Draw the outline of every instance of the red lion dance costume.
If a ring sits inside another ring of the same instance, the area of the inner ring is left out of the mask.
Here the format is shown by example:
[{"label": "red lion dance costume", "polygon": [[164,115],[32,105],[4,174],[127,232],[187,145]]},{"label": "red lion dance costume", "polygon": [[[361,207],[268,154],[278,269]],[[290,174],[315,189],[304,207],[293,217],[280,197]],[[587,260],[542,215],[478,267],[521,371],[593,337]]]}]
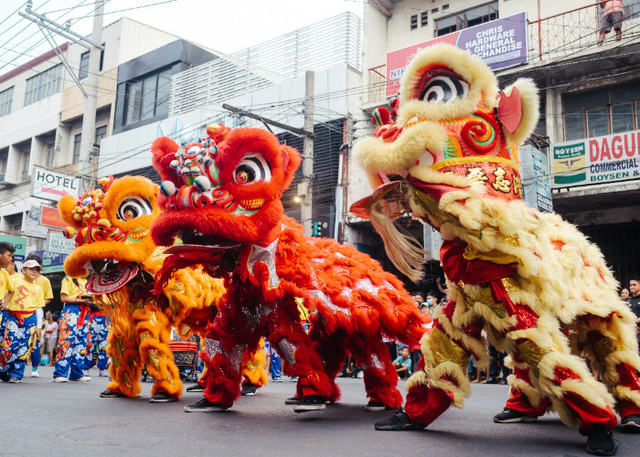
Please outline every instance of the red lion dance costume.
[{"label": "red lion dance costume", "polygon": [[[418,53],[403,75],[398,100],[392,104],[394,111],[380,110],[376,115],[380,124],[373,136],[358,143],[355,153],[376,189],[373,195],[353,205],[352,212],[370,219],[382,236],[389,255],[403,273],[418,279],[422,251],[393,228],[393,218],[404,211],[438,229],[445,239],[440,255],[448,283],[449,301],[436,321],[432,334],[421,341],[426,368],[409,379],[406,409],[387,421],[376,423],[377,430],[423,429],[452,405],[459,407],[471,390],[464,371],[471,356],[486,365],[486,343],[480,335],[484,328],[492,344],[511,355],[515,375],[510,377],[511,395],[506,409],[533,416],[544,414],[546,407],[553,407],[567,425],[577,426],[588,438],[587,451],[600,455],[614,455],[616,448],[610,432],[615,426],[614,402],[627,431],[640,431],[640,389],[636,372],[640,365],[632,315],[616,294],[617,285],[600,252],[577,229],[554,214],[538,212],[521,202],[522,187],[517,164],[517,145],[530,135],[538,119],[538,94],[531,80],[518,80],[498,97],[497,79],[482,61],[452,46],[436,45]],[[605,384],[596,381],[575,351],[591,353]],[[401,208],[391,215],[389,207]]]},{"label": "red lion dance costume", "polygon": [[[206,334],[209,375],[203,399],[185,411],[217,411],[230,408],[239,394],[239,366],[241,354],[256,347],[261,336],[266,336],[286,362],[289,373],[298,376],[296,412],[323,409],[327,401],[336,401],[340,394],[335,379],[342,365],[346,352],[350,352],[363,370],[370,409],[401,406],[402,396],[396,388],[397,376],[381,335],[412,344],[424,334],[423,318],[397,278],[383,271],[379,264],[351,247],[326,239],[305,237],[302,226],[285,216],[280,198],[291,182],[301,159],[297,151],[281,144],[272,133],[258,129],[229,129],[220,125],[208,128],[210,138],[178,145],[168,138],[159,138],[152,147],[154,166],[163,180],[161,188],[165,197],[158,200],[165,211],[152,225],[152,236],[159,245],[171,245],[177,235],[186,244],[168,251],[174,254],[166,260],[161,276],[177,267],[193,263],[206,264],[210,274],[224,277],[227,293],[221,302],[219,312]],[[301,299],[311,312],[309,333],[302,328],[296,299]]]},{"label": "red lion dance costume", "polygon": [[[224,293],[222,281],[206,275],[200,265],[175,271],[159,295],[154,294],[154,275],[160,268],[164,259],[163,250],[155,245],[149,233],[151,223],[161,213],[156,201],[158,187],[146,178],[126,176],[119,179],[107,178],[99,180],[102,189],[91,189],[79,198],[68,196],[62,198],[58,205],[61,216],[71,226],[66,229],[67,236],[75,239],[76,247],[65,261],[65,271],[71,277],[85,277],[88,273],[87,289],[111,320],[107,351],[112,362],[109,368],[112,380],[100,397],[136,397],[140,392],[140,376],[143,366],[154,379],[151,403],[176,401],[182,393],[182,383],[169,346],[171,330],[174,326],[181,338],[186,339],[194,333],[204,334],[207,325],[217,312],[216,304]],[[249,381],[258,386],[266,381],[266,373],[263,368],[266,358],[261,350],[245,361],[243,373]]]}]

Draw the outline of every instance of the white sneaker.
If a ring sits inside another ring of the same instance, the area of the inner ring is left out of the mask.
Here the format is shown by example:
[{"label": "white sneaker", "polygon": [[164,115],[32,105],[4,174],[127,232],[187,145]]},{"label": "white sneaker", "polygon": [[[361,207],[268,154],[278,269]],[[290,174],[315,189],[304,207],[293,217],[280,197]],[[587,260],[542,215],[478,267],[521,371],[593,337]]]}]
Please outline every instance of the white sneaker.
[{"label": "white sneaker", "polygon": [[99,371],[99,377],[108,377],[109,375],[109,371],[106,369]]},{"label": "white sneaker", "polygon": [[37,377],[35,378],[39,377],[39,374],[37,369],[32,369],[31,374],[30,376],[33,377]]},{"label": "white sneaker", "polygon": [[85,375],[80,378],[76,379],[70,379],[70,381],[79,382],[87,382],[91,380],[91,377]]},{"label": "white sneaker", "polygon": [[68,378],[64,377],[56,377],[51,381],[54,382],[60,383],[64,382],[67,382],[68,380]]}]

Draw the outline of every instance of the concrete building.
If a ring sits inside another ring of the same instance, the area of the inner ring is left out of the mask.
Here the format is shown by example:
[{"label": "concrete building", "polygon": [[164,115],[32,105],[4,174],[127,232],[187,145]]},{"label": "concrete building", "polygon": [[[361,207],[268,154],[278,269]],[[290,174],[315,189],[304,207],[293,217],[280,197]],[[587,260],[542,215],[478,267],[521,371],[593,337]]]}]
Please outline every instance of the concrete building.
[{"label": "concrete building", "polygon": [[[369,89],[361,103],[366,113],[386,104],[386,99],[395,92],[395,83],[401,74],[407,59],[419,49],[442,40],[454,43],[481,57],[495,69],[502,88],[520,76],[532,78],[539,88],[541,97],[541,120],[529,147],[546,155],[546,171],[539,171],[534,179],[548,182],[552,190],[553,209],[576,224],[600,246],[619,280],[626,283],[632,271],[638,271],[640,227],[637,203],[640,191],[640,0],[625,0],[622,41],[615,41],[613,32],[608,34],[602,46],[598,45],[602,11],[596,2],[541,0],[537,2],[457,0],[375,0],[364,5],[364,26],[363,85]],[[381,257],[379,245],[368,224],[350,215],[347,242],[366,244]],[[350,167],[348,199],[349,205],[369,192],[358,169]],[[513,29],[503,43],[497,44],[490,36]],[[357,134],[370,134],[375,126],[370,123]]]},{"label": "concrete building", "polygon": [[[281,140],[303,151],[301,134],[251,118],[252,113],[299,130],[303,129],[305,120],[305,73],[312,70],[315,74],[313,105],[314,134],[312,185],[314,203],[310,223],[318,235],[333,236],[337,233],[336,207],[343,199],[338,185],[341,163],[341,145],[349,143],[354,117],[360,116],[359,96],[349,96],[350,91],[360,92],[362,41],[361,19],[351,13],[345,13],[283,35],[234,54],[217,58],[175,74],[171,78],[168,112],[143,124],[125,125],[120,117],[127,115],[121,103],[117,104],[114,134],[102,142],[99,170],[100,176],[132,174],[148,176],[157,182],[158,178],[151,166],[150,145],[157,137],[165,135],[179,142],[205,136],[207,124],[220,122],[232,127],[251,127],[270,128]],[[300,204],[295,201],[302,174],[300,169],[294,182],[283,198],[287,214],[300,220]],[[149,63],[148,72],[160,71],[166,64],[148,54],[138,58]],[[119,83],[117,94],[118,101],[126,96],[126,87]],[[131,62],[121,65],[118,74],[126,75],[128,65],[139,67]],[[236,113],[227,109],[223,105],[239,109]]]},{"label": "concrete building", "polygon": [[[88,173],[77,168],[80,151],[80,137],[84,108],[84,96],[53,49],[0,76],[0,237],[10,237],[22,246],[18,261],[26,249],[44,250],[60,240],[59,232],[50,230],[57,223],[45,216],[58,213],[53,208],[63,193],[77,193],[77,173]],[[127,18],[122,18],[103,28],[103,50],[100,61],[96,118],[95,146],[98,150],[102,139],[110,134],[114,128],[118,82],[118,65],[177,40],[173,35]],[[58,49],[82,84],[86,84],[89,52],[79,44],[63,43]],[[62,271],[58,263],[55,268],[46,268],[45,271]],[[54,261],[61,263],[62,255]]]}]

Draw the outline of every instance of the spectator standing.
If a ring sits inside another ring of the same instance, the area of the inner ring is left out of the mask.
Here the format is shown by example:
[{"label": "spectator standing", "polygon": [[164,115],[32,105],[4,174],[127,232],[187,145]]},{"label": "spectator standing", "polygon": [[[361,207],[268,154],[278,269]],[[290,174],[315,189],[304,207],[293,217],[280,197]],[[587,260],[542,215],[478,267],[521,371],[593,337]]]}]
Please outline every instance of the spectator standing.
[{"label": "spectator standing", "polygon": [[640,344],[640,274],[636,274],[631,278],[629,285],[629,289],[631,296],[628,303],[631,310],[636,316],[636,326],[637,336]]},{"label": "spectator standing", "polygon": [[72,278],[67,276],[62,280],[60,298],[64,304],[59,326],[59,335],[56,362],[53,377],[53,382],[82,381],[90,381],[92,378],[83,374],[88,322],[87,316],[89,309],[89,305],[93,301],[87,296],[85,286],[87,280],[80,278]]},{"label": "spectator standing", "polygon": [[97,367],[99,370],[99,376],[104,377],[108,376],[108,356],[106,351],[109,321],[103,310],[99,310],[96,305],[96,309],[89,310],[89,319],[85,365],[86,375],[93,365],[93,353],[97,350]]},{"label": "spectator standing", "polygon": [[0,379],[5,382],[16,383],[21,381],[29,354],[29,343],[32,337],[40,338],[44,303],[44,294],[41,287],[34,283],[42,267],[34,260],[29,260],[24,262],[22,269],[23,277],[18,277],[10,282],[14,290],[6,295],[2,308],[9,312],[2,349],[0,356]]},{"label": "spectator standing", "polygon": [[628,303],[630,298],[630,294],[629,289],[625,288],[622,288],[620,292],[620,298],[627,303]]},{"label": "spectator standing", "polygon": [[13,254],[15,251],[15,247],[9,243],[5,242],[0,242],[0,343],[3,342],[6,324],[9,314],[8,310],[2,309],[2,304],[8,292],[14,291],[11,284],[10,269],[12,264],[15,272],[15,263],[13,260]]},{"label": "spectator standing", "polygon": [[606,0],[600,2],[600,7],[604,10],[598,43],[598,46],[602,46],[606,34],[610,32],[613,27],[616,34],[616,41],[620,41],[622,36],[621,28],[623,17],[623,4],[622,0]]},{"label": "spectator standing", "polygon": [[[42,351],[42,342],[40,337],[31,342],[31,346],[33,349],[31,353],[31,364],[32,366],[31,377],[39,377],[38,367],[40,366]],[[53,293],[50,281],[48,278],[40,274],[38,270],[38,275],[35,281],[37,285],[41,287],[44,294],[45,306],[48,305],[53,298]],[[25,261],[34,260],[40,265],[42,265],[42,257],[34,253],[30,253],[25,259]],[[39,335],[41,335],[43,329],[41,326]]]},{"label": "spectator standing", "polygon": [[48,314],[47,323],[45,327],[45,334],[44,343],[45,351],[49,356],[50,361],[48,365],[53,366],[55,363],[55,359],[54,355],[56,351],[57,346],[58,334],[58,323],[59,317],[57,313],[54,314],[49,312]]}]

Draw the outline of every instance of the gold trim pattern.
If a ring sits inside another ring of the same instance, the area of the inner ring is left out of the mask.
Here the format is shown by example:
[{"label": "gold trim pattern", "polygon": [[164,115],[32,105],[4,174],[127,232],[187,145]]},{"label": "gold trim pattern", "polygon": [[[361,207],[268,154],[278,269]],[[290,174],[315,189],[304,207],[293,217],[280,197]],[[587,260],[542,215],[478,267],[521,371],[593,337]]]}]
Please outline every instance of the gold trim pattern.
[{"label": "gold trim pattern", "polygon": [[434,328],[429,338],[429,344],[434,360],[434,367],[440,364],[448,361],[456,364],[466,371],[466,367],[469,361],[470,355],[467,351],[454,342],[451,338],[438,328]]}]

